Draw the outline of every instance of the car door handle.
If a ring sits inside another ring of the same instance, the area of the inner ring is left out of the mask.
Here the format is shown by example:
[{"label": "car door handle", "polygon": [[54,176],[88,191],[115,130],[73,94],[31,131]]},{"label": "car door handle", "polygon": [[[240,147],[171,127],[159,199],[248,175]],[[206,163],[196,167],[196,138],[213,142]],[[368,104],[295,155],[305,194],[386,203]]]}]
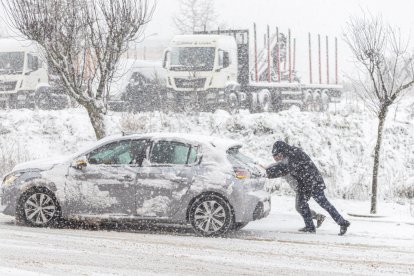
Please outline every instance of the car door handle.
[{"label": "car door handle", "polygon": [[187,180],[184,178],[172,178],[174,179],[170,179],[170,181],[176,183],[181,184],[185,182]]},{"label": "car door handle", "polygon": [[135,179],[133,177],[129,175],[124,175],[126,176],[123,176],[122,180],[127,181],[131,181]]}]

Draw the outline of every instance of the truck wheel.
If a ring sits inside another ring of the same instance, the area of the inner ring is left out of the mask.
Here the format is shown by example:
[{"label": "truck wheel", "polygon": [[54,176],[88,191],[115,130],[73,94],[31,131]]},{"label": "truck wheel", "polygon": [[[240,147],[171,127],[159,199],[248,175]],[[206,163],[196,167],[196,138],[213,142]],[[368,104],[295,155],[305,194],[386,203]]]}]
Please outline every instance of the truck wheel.
[{"label": "truck wheel", "polygon": [[326,111],[329,109],[329,104],[330,100],[328,94],[326,92],[322,92],[320,99],[320,110],[321,112]]},{"label": "truck wheel", "polygon": [[319,93],[315,93],[313,97],[312,111],[320,112],[321,110],[321,97]]},{"label": "truck wheel", "polygon": [[37,93],[36,101],[36,105],[39,109],[46,110],[51,109],[53,104],[50,100],[51,98],[48,92],[44,91],[38,92],[40,93]]},{"label": "truck wheel", "polygon": [[11,95],[8,100],[8,104],[7,102],[8,108],[13,109],[17,109],[17,97]]},{"label": "truck wheel", "polygon": [[308,91],[304,91],[302,98],[302,102],[301,111],[312,111],[313,105],[313,101],[312,90],[306,90]]},{"label": "truck wheel", "polygon": [[283,106],[282,95],[280,91],[276,92],[278,93],[273,94],[273,98],[272,100],[273,106],[272,104],[273,112],[278,112],[282,110],[283,108]]},{"label": "truck wheel", "polygon": [[230,114],[234,114],[238,113],[239,109],[239,102],[236,94],[235,93],[231,93],[228,95],[227,106],[227,110]]},{"label": "truck wheel", "polygon": [[254,92],[253,91],[250,95],[251,97],[250,106],[249,104],[249,109],[250,113],[256,113],[259,108],[259,106],[258,93]]},{"label": "truck wheel", "polygon": [[273,104],[271,95],[268,89],[264,89],[260,91],[258,95],[260,110],[262,112],[271,112],[273,109]]}]

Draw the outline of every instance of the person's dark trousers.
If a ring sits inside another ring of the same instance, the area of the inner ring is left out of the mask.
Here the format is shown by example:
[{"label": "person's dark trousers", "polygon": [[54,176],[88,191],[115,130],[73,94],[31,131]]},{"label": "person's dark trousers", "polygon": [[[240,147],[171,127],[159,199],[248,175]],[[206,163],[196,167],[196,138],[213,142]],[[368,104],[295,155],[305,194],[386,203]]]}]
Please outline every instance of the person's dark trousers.
[{"label": "person's dark trousers", "polygon": [[[301,202],[298,195],[300,193],[296,193],[295,206],[296,211],[300,214],[301,214],[301,205],[300,201]],[[311,214],[312,218],[313,219],[317,219],[318,213],[317,214],[314,210],[310,209]]]},{"label": "person's dark trousers", "polygon": [[[338,225],[342,225],[346,223],[346,221],[339,213],[336,209],[328,200],[325,195],[323,190],[319,189],[315,189],[311,194],[311,196],[322,208],[326,210]],[[306,194],[302,192],[298,192],[297,197],[297,203],[299,207],[300,213],[304,220],[306,228],[315,229],[315,227],[312,218],[312,214],[308,202],[310,198]]]}]

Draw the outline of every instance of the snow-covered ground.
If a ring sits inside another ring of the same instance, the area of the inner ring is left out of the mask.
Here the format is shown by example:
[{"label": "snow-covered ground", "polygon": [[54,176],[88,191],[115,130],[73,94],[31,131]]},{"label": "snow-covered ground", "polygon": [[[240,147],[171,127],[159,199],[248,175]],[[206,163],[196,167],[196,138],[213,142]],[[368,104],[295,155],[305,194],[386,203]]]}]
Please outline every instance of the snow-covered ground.
[{"label": "snow-covered ground", "polygon": [[[362,274],[367,275],[414,274],[414,218],[409,215],[410,206],[408,196],[414,192],[414,97],[397,106],[399,113],[391,112],[386,124],[379,183],[380,191],[379,212],[386,217],[372,219],[347,217],[352,223],[349,233],[343,237],[337,236],[338,226],[329,218],[316,234],[301,234],[296,231],[303,223],[294,210],[294,200],[287,184],[278,180],[268,183],[274,191],[272,211],[269,217],[249,224],[245,229],[222,238],[197,238],[189,228],[164,227],[157,229],[104,230],[96,231],[73,229],[40,229],[14,226],[13,218],[0,215],[0,275],[37,275],[41,274],[66,275],[95,275],[99,274],[144,275],[160,274],[185,275],[203,274],[268,275],[315,274],[319,275]],[[209,134],[239,140],[245,144],[245,150],[259,161],[265,163],[271,162],[270,149],[275,140],[281,139],[302,147],[313,159],[322,172],[327,183],[329,197],[342,213],[366,213],[369,209],[369,191],[373,150],[375,143],[376,119],[362,108],[343,101],[342,106],[331,106],[331,111],[326,113],[301,112],[294,108],[275,114],[250,114],[244,111],[233,116],[221,110],[213,114],[204,113],[192,115],[153,113],[130,114],[110,113],[107,117],[107,124],[110,135],[123,131],[152,132],[166,131]],[[6,173],[17,162],[71,153],[95,142],[94,134],[84,109],[72,109],[59,111],[0,110],[0,174]]]},{"label": "snow-covered ground", "polygon": [[[189,228],[169,227],[160,227],[156,230],[143,227],[126,230],[106,229],[97,231],[73,229],[45,229],[22,227],[14,225],[13,218],[0,215],[0,275],[152,275],[156,274],[175,275],[291,275],[299,273],[303,275],[414,275],[414,242],[413,238],[414,220],[408,213],[408,206],[385,202],[383,207],[393,215],[385,218],[369,219],[347,217],[352,224],[346,236],[338,236],[338,227],[329,217],[315,234],[305,234],[295,231],[304,224],[294,209],[294,197],[274,195],[272,199],[272,211],[269,217],[249,224],[245,229],[229,234],[223,238],[204,238],[195,236]],[[342,213],[351,212],[366,208],[366,202],[334,199],[333,202]],[[318,206],[311,206],[319,211]]]}]

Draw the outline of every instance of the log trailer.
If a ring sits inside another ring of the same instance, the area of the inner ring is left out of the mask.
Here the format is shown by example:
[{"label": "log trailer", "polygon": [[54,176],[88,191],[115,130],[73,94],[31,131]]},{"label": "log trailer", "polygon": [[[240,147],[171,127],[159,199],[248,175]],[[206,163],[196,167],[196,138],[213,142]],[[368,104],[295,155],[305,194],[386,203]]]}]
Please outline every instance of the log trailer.
[{"label": "log trailer", "polygon": [[287,36],[279,32],[277,28],[275,34],[271,37],[268,26],[265,38],[265,46],[262,50],[258,51],[256,35],[256,26],[254,25],[253,63],[251,62],[249,30],[222,30],[197,32],[191,35],[176,35],[164,53],[163,67],[167,70],[165,100],[167,104],[180,110],[189,106],[195,106],[204,111],[213,111],[219,108],[227,109],[232,112],[242,109],[248,109],[252,112],[264,112],[277,111],[296,104],[301,110],[322,111],[326,110],[331,102],[336,102],[340,100],[342,86],[338,84],[337,47],[337,42],[335,38],[335,79],[334,84],[329,84],[329,67],[328,40],[326,36],[326,83],[322,83],[320,35],[318,36],[319,54],[319,80],[318,84],[312,83],[312,66],[311,37],[309,33],[309,67],[310,75],[308,84],[301,83],[296,75],[295,64],[295,57],[296,39],[293,39],[293,56],[290,29]]}]

